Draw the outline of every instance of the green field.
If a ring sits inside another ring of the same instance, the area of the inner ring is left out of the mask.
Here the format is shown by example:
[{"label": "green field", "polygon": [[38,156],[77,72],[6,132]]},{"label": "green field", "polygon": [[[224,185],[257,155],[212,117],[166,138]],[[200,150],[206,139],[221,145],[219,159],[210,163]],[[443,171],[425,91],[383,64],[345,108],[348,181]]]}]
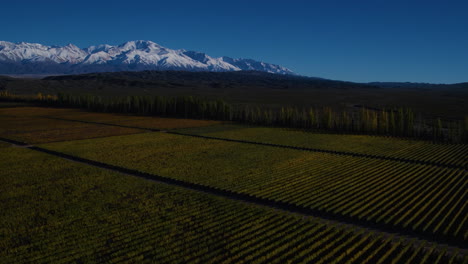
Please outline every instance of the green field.
[{"label": "green field", "polygon": [[[0,138],[23,141],[40,147],[83,158],[181,181],[169,184],[137,177],[139,173],[122,174],[100,165],[66,159],[58,155],[42,153],[33,148],[13,146],[0,140],[0,263],[257,263],[467,263],[466,245],[468,233],[467,182],[465,169],[320,152],[202,138],[161,132],[150,132],[141,128],[170,130],[216,137],[359,153],[419,160],[431,160],[433,154],[444,152],[447,159],[435,158],[443,165],[462,165],[466,158],[466,145],[437,145],[426,142],[367,136],[329,135],[270,128],[259,128],[228,125],[207,121],[90,113],[71,109],[17,107],[0,109]],[[181,183],[194,183],[209,187],[206,191],[196,191]],[[310,210],[300,213],[286,207],[275,207],[276,202]],[[248,196],[253,199],[235,199],[226,194],[232,192]],[[67,121],[62,119],[81,120],[86,122]]]},{"label": "green field", "polygon": [[[310,152],[215,140],[211,140],[161,133],[150,133],[93,140],[84,140],[77,144],[70,142],[47,144],[42,147],[65,153],[110,164],[172,178],[252,195],[276,201],[283,201],[308,208],[376,223],[392,224],[399,228],[411,229],[418,232],[459,239],[467,242],[467,226],[466,203],[467,188],[466,173],[462,170],[443,168],[431,166]],[[109,151],[115,155],[108,155]]]},{"label": "green field", "polygon": [[[10,147],[0,153],[1,166],[8,169],[0,171],[1,193],[1,218],[0,255],[3,263],[62,263],[79,262],[83,263],[106,262],[110,263],[131,262],[168,262],[183,261],[236,263],[243,262],[274,262],[281,263],[285,260],[318,261],[326,264],[329,260],[360,263],[374,263],[378,259],[382,260],[389,259],[412,263],[410,259],[427,259],[432,263],[446,263],[451,258],[442,252],[437,252],[430,246],[411,246],[406,243],[359,230],[353,231],[311,218],[305,218],[220,198],[213,196],[169,186],[82,165],[30,150]],[[458,257],[454,263],[461,261]]]},{"label": "green field", "polygon": [[291,129],[284,129],[260,127],[250,127],[235,125],[220,125],[216,126],[184,129],[177,130],[182,133],[249,141],[298,147],[330,150],[362,154],[366,154],[431,162],[459,166],[467,166],[467,161],[468,145],[464,144],[435,144],[423,141],[398,139],[386,137],[359,135],[348,135],[320,134]]}]

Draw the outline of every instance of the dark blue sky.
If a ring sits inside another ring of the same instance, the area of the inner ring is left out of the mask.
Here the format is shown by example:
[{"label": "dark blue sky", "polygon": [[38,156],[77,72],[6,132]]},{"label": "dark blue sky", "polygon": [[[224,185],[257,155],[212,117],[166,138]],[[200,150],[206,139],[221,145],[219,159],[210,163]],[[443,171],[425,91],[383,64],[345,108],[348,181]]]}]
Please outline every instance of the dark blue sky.
[{"label": "dark blue sky", "polygon": [[213,56],[224,56],[250,58],[285,66],[302,75],[353,81],[410,81],[444,83],[468,82],[468,1],[433,0],[317,0],[301,1],[297,0],[281,1],[270,0],[202,1],[97,1],[62,1],[35,0],[31,1],[10,1],[1,4],[0,28],[0,40],[16,42],[34,42],[51,45],[62,45],[73,43],[80,47],[107,43],[114,45],[131,40],[151,40],[169,48],[201,51]]}]

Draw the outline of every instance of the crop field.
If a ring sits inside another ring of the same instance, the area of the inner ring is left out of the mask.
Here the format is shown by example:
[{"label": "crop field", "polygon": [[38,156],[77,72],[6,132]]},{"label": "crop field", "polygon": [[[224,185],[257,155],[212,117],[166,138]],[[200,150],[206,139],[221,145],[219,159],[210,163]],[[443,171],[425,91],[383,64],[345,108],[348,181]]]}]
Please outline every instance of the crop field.
[{"label": "crop field", "polygon": [[218,125],[222,122],[218,121],[200,120],[176,118],[165,118],[151,117],[123,115],[101,113],[79,112],[74,112],[72,113],[66,113],[60,114],[60,113],[53,115],[54,117],[66,119],[87,121],[90,122],[103,123],[126,126],[150,129],[160,129],[162,130],[169,129],[191,128]]},{"label": "crop field", "polygon": [[[38,143],[95,138],[147,132],[145,130],[136,128],[124,127],[122,126],[130,126],[135,127],[141,126],[146,128],[163,129],[190,127],[215,124],[220,123],[213,121],[206,121],[166,118],[136,117],[120,115],[92,113],[71,109],[28,107],[20,108],[8,108],[0,109],[0,137],[28,143]],[[90,123],[79,122],[75,122],[64,120],[64,116],[71,120],[75,118],[79,120],[84,119]],[[103,121],[109,123],[123,125],[121,126],[110,126],[98,123]]]},{"label": "crop field", "polygon": [[243,262],[260,262],[282,263],[286,260],[308,262],[327,263],[332,259],[336,263],[371,263],[397,261],[411,264],[415,260],[424,260],[428,263],[460,263],[464,260],[457,254],[452,256],[442,251],[436,251],[430,244],[417,246],[387,237],[358,230],[354,231],[312,218],[306,218],[224,199],[213,196],[106,171],[26,149],[9,147],[0,152],[1,166],[7,170],[0,170],[1,193],[0,198],[1,218],[0,255],[3,263],[63,263],[78,262],[83,263],[106,262],[112,263],[133,262],[177,262],[181,261],[238,263]]},{"label": "crop field", "polygon": [[21,107],[28,106],[28,104],[27,103],[19,102],[0,102],[0,108],[6,108]]},{"label": "crop field", "polygon": [[54,108],[38,107],[28,106],[26,107],[22,107],[6,108],[0,109],[0,113],[2,118],[7,117],[35,117],[48,116],[52,116],[56,114],[61,114],[72,113],[79,110],[71,109]]},{"label": "crop field", "polygon": [[[149,133],[134,135],[82,141],[77,145],[72,142],[54,143],[42,146],[49,149],[114,165],[163,176],[214,187],[248,194],[266,199],[285,202],[326,213],[379,224],[391,225],[396,227],[427,234],[467,242],[467,215],[466,200],[467,190],[466,171],[459,169],[440,168],[432,166],[336,155],[323,153],[313,153],[289,149],[277,149],[272,147],[203,139],[163,133]],[[109,151],[115,155],[108,155]]]},{"label": "crop field", "polygon": [[220,121],[200,120],[176,118],[167,118],[143,116],[136,116],[119,114],[103,113],[95,113],[76,109],[58,108],[30,107],[17,107],[13,108],[8,108],[0,109],[0,117],[5,119],[10,118],[31,118],[31,122],[36,119],[46,118],[46,119],[66,121],[66,119],[72,120],[81,120],[89,122],[114,124],[119,125],[133,126],[138,127],[139,125],[143,128],[167,129],[188,128],[216,125],[221,123]]},{"label": "crop field", "polygon": [[39,143],[81,139],[113,136],[118,135],[140,133],[144,132],[144,130],[130,128],[116,127],[112,127],[101,125],[92,124],[74,123],[68,121],[64,121],[41,118],[18,118],[0,118],[0,122],[2,122],[2,126],[0,129],[0,137],[2,137],[28,143]]},{"label": "crop field", "polygon": [[[376,137],[316,134],[275,128],[248,127],[209,121],[92,113],[71,109],[19,107],[0,109],[0,138],[22,141],[35,145],[19,147],[0,140],[0,263],[308,263],[467,263],[468,216],[467,197],[466,145],[438,145],[425,142]],[[226,140],[222,138],[383,156],[379,158],[299,149]],[[415,160],[429,160],[430,156],[421,156],[424,151],[444,153],[449,158],[437,165],[391,159],[386,157],[402,157]],[[221,139],[201,138],[197,134]],[[149,128],[163,131],[150,132]]]},{"label": "crop field", "polygon": [[206,136],[273,144],[283,145],[304,148],[308,148],[330,150],[344,152],[373,155],[432,162],[463,167],[467,167],[467,161],[468,145],[464,144],[435,144],[423,141],[389,138],[376,136],[356,135],[319,134],[291,129],[284,129],[260,127],[251,127],[235,125],[220,125],[218,126],[182,129],[178,132]]}]

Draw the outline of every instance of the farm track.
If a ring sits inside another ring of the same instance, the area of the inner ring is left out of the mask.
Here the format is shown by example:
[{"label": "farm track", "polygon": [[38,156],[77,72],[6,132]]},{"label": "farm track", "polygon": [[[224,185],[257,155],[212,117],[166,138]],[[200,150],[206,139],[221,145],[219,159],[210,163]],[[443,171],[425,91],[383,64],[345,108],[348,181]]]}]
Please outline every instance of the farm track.
[{"label": "farm track", "polygon": [[424,240],[430,242],[441,250],[446,250],[450,253],[459,252],[463,254],[468,254],[468,248],[464,241],[460,241],[444,237],[436,237],[430,234],[415,232],[410,229],[399,228],[386,224],[377,224],[349,217],[343,216],[303,207],[285,202],[271,200],[229,190],[212,187],[200,184],[183,181],[154,174],[146,173],[135,170],[104,163],[58,152],[31,145],[26,143],[4,138],[0,138],[0,140],[17,146],[45,153],[73,161],[129,175],[184,188],[243,202],[278,210],[288,213],[296,214],[307,217],[317,217],[325,222],[360,231],[377,233],[395,241],[403,240],[413,244],[423,244]]},{"label": "farm track", "polygon": [[161,132],[164,131],[160,129],[148,128],[140,127],[130,126],[115,124],[99,122],[90,121],[71,119],[61,118],[55,117],[51,117],[43,116],[42,118],[65,121],[76,122],[90,124],[94,124],[112,126],[126,128],[131,128],[144,130],[154,132]]},{"label": "farm track", "polygon": [[278,144],[266,143],[251,141],[208,136],[186,133],[165,130],[152,128],[138,127],[107,123],[90,121],[51,117],[43,117],[45,118],[65,121],[112,126],[145,130],[151,132],[161,132],[175,135],[199,138],[211,140],[215,140],[239,143],[256,145],[297,150],[303,151],[323,153],[346,156],[366,158],[401,162],[415,164],[427,165],[445,168],[460,169],[467,171],[468,167],[458,165],[448,164],[441,162],[425,161],[421,160],[387,156],[381,155],[376,155],[342,151],[302,147]]}]

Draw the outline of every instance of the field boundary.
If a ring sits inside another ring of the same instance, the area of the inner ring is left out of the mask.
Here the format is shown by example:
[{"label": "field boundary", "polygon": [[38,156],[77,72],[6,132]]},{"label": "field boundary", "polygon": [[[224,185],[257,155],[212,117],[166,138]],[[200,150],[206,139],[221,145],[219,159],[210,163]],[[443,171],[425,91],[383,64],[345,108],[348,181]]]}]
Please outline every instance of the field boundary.
[{"label": "field boundary", "polygon": [[366,158],[384,160],[416,164],[425,165],[448,168],[467,170],[462,166],[460,166],[442,163],[409,159],[401,158],[397,158],[389,156],[385,156],[368,154],[351,152],[311,148],[277,144],[249,141],[207,136],[192,134],[178,132],[172,131],[167,131],[166,133],[170,134],[186,136],[202,138],[206,139],[226,141],[232,142],[249,144],[267,146],[271,147],[291,149],[304,151],[315,152],[346,156]]},{"label": "field boundary", "polygon": [[162,132],[170,134],[191,137],[201,138],[211,140],[215,140],[239,143],[257,145],[280,148],[298,150],[312,152],[325,153],[334,155],[338,155],[373,159],[393,161],[407,163],[433,166],[445,168],[458,169],[467,170],[466,166],[460,166],[443,163],[419,160],[414,159],[398,158],[389,156],[368,154],[352,152],[340,151],[312,148],[302,147],[287,145],[268,143],[244,140],[232,139],[194,134],[173,131],[158,129],[121,125],[108,123],[71,119],[51,117],[44,117],[46,118],[66,121],[105,125],[145,130],[152,132]]},{"label": "field boundary", "polygon": [[8,139],[0,138],[0,140],[15,145],[80,163],[129,175],[184,188],[201,192],[233,200],[241,201],[256,205],[309,217],[315,217],[339,225],[347,225],[353,228],[361,228],[368,231],[381,233],[389,237],[398,237],[409,241],[418,240],[424,240],[434,244],[441,249],[468,254],[468,246],[463,240],[430,234],[415,232],[410,229],[397,228],[391,225],[383,224],[378,224],[349,217],[337,215],[284,202],[271,200],[233,191],[185,181],[149,173],[92,160],[71,155],[31,145],[27,145],[26,143]]},{"label": "field boundary", "polygon": [[160,132],[164,130],[158,129],[148,128],[140,127],[130,126],[115,124],[99,122],[90,121],[82,120],[70,119],[54,117],[41,116],[41,118],[51,119],[56,120],[66,121],[83,123],[90,124],[94,124],[119,127],[126,128],[128,128],[144,130],[154,132]]},{"label": "field boundary", "polygon": [[0,141],[4,141],[4,142],[16,145],[22,147],[28,146],[28,144],[24,142],[14,140],[1,137],[0,136]]}]

